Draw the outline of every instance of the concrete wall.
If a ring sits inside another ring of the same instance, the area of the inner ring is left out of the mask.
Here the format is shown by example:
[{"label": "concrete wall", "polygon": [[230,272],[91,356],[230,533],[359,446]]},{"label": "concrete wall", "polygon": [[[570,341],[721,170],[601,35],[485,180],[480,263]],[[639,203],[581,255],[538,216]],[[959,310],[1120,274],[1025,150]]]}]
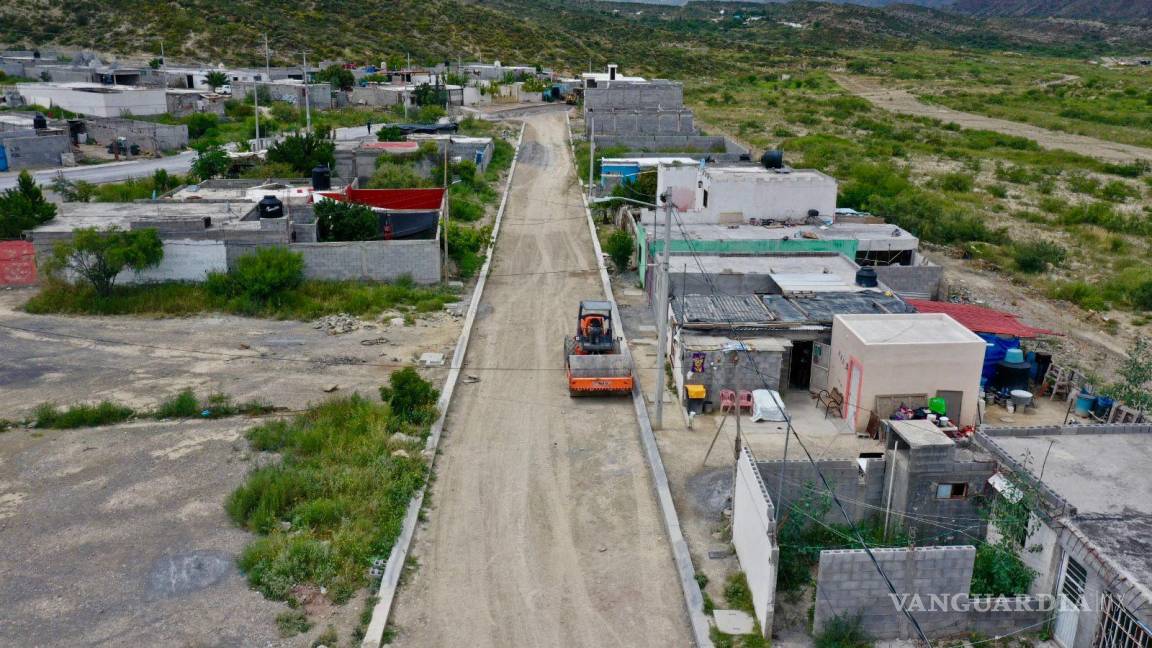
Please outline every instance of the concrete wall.
[{"label": "concrete wall", "polygon": [[[705,386],[708,400],[718,407],[720,401],[719,392],[723,389],[731,389],[735,391],[764,389],[766,381],[769,388],[779,391],[785,350],[754,350],[746,354],[740,353],[738,363],[731,363],[731,354],[718,349],[693,347],[690,340],[678,345],[677,365],[684,371],[684,383]],[[694,353],[704,353],[705,372],[689,374]],[[788,346],[788,341],[781,339],[780,344]]]},{"label": "concrete wall", "polygon": [[0,285],[5,287],[34,285],[37,283],[36,258],[34,247],[32,243],[27,241],[0,241]]},{"label": "concrete wall", "polygon": [[634,110],[591,111],[587,117],[592,123],[592,130],[597,139],[601,136],[694,136],[696,132],[692,111],[685,109],[678,110],[654,110],[650,111]]},{"label": "concrete wall", "polygon": [[158,266],[139,273],[124,270],[117,278],[117,282],[123,284],[166,281],[203,281],[209,272],[227,272],[226,244],[222,241],[192,240],[164,240],[164,258]]},{"label": "concrete wall", "polygon": [[62,162],[62,154],[71,153],[71,144],[67,134],[51,135],[39,135],[24,133],[17,131],[0,132],[0,147],[4,148],[9,172],[28,168],[61,166]]},{"label": "concrete wall", "polygon": [[430,284],[439,282],[441,265],[439,241],[435,239],[422,240],[310,243],[291,244],[290,250],[303,254],[305,263],[305,274],[309,279],[391,281],[408,274],[417,283]]},{"label": "concrete wall", "polygon": [[[833,323],[829,377],[829,385],[838,389],[845,397],[844,417],[859,433],[865,430],[878,395],[925,394],[932,398],[938,390],[955,390],[964,393],[960,415],[951,419],[961,426],[972,425],[976,421],[977,397],[986,344],[973,335],[973,340],[964,342],[946,342],[871,344],[861,339],[839,320],[844,316],[837,316]],[[848,388],[850,365],[859,365],[862,377],[858,391]],[[893,335],[898,335],[902,323],[897,319],[892,319]],[[885,420],[890,413],[881,412],[876,415]],[[858,408],[849,411],[853,402],[858,403]]]},{"label": "concrete wall", "polygon": [[[260,88],[267,88],[272,101],[285,101],[302,108],[305,100],[305,90],[303,84],[259,82]],[[307,93],[307,98],[310,105],[313,109],[329,109],[333,107],[331,85],[327,83],[309,83]],[[256,83],[248,81],[233,81],[231,84],[233,97],[240,99],[247,99]]]},{"label": "concrete wall", "polygon": [[825,216],[834,214],[836,207],[837,181],[826,175],[811,171],[798,171],[787,174],[774,173],[765,170],[727,171],[720,169],[701,169],[694,167],[660,167],[657,183],[657,194],[667,191],[672,195],[686,222],[741,224],[753,219],[783,221],[804,221],[812,209]]},{"label": "concrete wall", "polygon": [[[872,553],[896,590],[897,595],[920,595],[903,602],[904,608],[910,611],[929,639],[962,634],[1000,636],[1028,629],[1037,632],[1048,615],[1041,602],[1029,597],[990,599],[974,599],[968,595],[976,549],[971,546],[945,546],[910,549],[873,549]],[[819,568],[813,630],[819,634],[834,617],[859,617],[862,629],[874,639],[885,640],[914,638],[915,631],[901,607],[900,599],[894,600],[885,582],[864,550],[827,550],[821,552]]]},{"label": "concrete wall", "polygon": [[751,591],[756,618],[764,635],[770,638],[772,630],[779,551],[775,535],[775,511],[751,452],[744,446],[737,462],[733,487],[732,542]]},{"label": "concrete wall", "polygon": [[911,266],[893,265],[875,267],[879,281],[903,297],[909,298],[936,299],[939,295],[941,283],[943,279],[943,267],[936,265],[915,265]]},{"label": "concrete wall", "polygon": [[[859,464],[855,458],[820,460],[816,462],[853,521],[859,522],[878,517],[884,500],[885,459],[881,458],[866,459],[866,473],[861,477]],[[785,509],[801,498],[820,500],[826,492],[813,464],[805,460],[790,460],[786,462],[773,460],[758,462],[758,469],[763,476],[772,501]],[[828,523],[843,523],[843,517],[834,502],[824,521]],[[784,465],[784,488],[781,494],[779,480],[781,465]]]},{"label": "concrete wall", "polygon": [[589,88],[585,91],[584,106],[586,111],[595,111],[619,109],[666,110],[677,110],[683,107],[683,87],[681,83],[662,80],[643,82],[606,82],[594,88]]},{"label": "concrete wall", "polygon": [[57,106],[82,115],[104,117],[119,117],[126,113],[138,115],[150,115],[165,114],[167,110],[166,92],[162,89],[147,89],[127,88],[120,86],[106,86],[99,88],[78,88],[40,83],[42,84],[18,84],[19,91],[29,103],[47,106]]},{"label": "concrete wall", "polygon": [[177,150],[187,147],[189,140],[187,125],[168,125],[128,119],[112,118],[110,119],[90,119],[85,121],[85,128],[90,142],[105,145],[120,137],[125,137],[129,145],[136,144],[143,150],[148,152]]},{"label": "concrete wall", "polygon": [[636,152],[681,152],[747,153],[747,150],[723,137],[717,136],[687,135],[613,135],[596,133],[596,143],[597,147],[623,147]]}]

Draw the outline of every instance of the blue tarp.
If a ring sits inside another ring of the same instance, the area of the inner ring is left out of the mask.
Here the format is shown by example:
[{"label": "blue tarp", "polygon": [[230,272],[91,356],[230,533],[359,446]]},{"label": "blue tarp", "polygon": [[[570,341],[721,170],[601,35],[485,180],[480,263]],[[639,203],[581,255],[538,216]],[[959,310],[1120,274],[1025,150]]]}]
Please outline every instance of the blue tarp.
[{"label": "blue tarp", "polygon": [[994,334],[977,333],[987,344],[982,373],[983,382],[986,383],[991,380],[996,371],[998,363],[1005,358],[1007,350],[1020,347],[1020,339],[1015,337],[1007,337]]}]

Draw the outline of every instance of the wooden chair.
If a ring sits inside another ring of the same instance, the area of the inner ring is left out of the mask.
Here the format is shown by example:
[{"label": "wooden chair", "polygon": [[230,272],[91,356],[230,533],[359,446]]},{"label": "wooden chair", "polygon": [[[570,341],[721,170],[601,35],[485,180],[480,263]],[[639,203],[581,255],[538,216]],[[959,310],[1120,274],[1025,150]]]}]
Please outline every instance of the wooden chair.
[{"label": "wooden chair", "polygon": [[834,407],[839,417],[840,416],[844,400],[843,396],[839,391],[837,387],[834,387],[830,390],[821,390],[816,396],[818,406],[825,406],[825,418],[827,418]]}]

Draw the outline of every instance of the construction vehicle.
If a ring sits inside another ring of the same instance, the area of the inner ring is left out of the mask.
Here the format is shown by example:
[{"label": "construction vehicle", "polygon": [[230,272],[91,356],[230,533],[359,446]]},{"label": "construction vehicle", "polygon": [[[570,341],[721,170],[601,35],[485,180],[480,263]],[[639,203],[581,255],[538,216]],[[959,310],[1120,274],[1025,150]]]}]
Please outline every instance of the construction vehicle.
[{"label": "construction vehicle", "polygon": [[612,315],[613,302],[588,300],[580,302],[575,335],[566,339],[564,344],[565,362],[570,394],[574,396],[604,394],[628,394],[632,392],[634,380],[630,353],[617,336]]}]

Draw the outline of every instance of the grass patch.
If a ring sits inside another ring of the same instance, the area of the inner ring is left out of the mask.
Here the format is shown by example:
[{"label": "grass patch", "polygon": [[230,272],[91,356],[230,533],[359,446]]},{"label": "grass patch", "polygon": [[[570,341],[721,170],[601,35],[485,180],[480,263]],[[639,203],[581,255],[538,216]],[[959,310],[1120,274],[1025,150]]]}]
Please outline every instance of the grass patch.
[{"label": "grass patch", "polygon": [[73,405],[63,409],[51,403],[45,403],[38,407],[33,415],[36,428],[67,429],[115,424],[127,420],[136,414],[132,408],[105,400],[94,405],[90,404],[83,404]]},{"label": "grass patch", "polygon": [[309,631],[313,625],[308,619],[305,613],[300,610],[290,610],[277,615],[276,622],[281,638],[288,638]]},{"label": "grass patch", "polygon": [[815,637],[814,648],[870,648],[873,644],[873,640],[862,630],[859,617],[851,618],[838,616],[828,621],[823,631]]},{"label": "grass patch", "polygon": [[294,588],[303,584],[326,587],[331,600],[341,604],[369,582],[368,570],[373,559],[387,556],[399,533],[409,500],[427,478],[427,467],[415,442],[392,441],[392,433],[400,431],[423,438],[428,426],[407,421],[427,419],[424,412],[401,411],[402,402],[423,402],[423,389],[414,398],[396,397],[412,388],[392,381],[389,403],[373,402],[357,395],[320,404],[289,422],[275,421],[250,430],[247,435],[255,449],[280,452],[281,463],[255,470],[227,500],[226,511],[236,524],[261,535],[244,549],[238,563],[253,587],[271,599],[292,601]]},{"label": "grass patch", "polygon": [[459,297],[442,287],[421,287],[404,279],[391,283],[377,283],[346,281],[304,281],[301,285],[265,302],[215,293],[203,284],[168,282],[118,286],[105,298],[89,288],[51,281],[23,306],[27,312],[35,314],[177,316],[214,312],[274,319],[309,320],[330,314],[343,312],[355,315],[373,315],[387,309],[406,309],[420,306],[423,311],[438,310]]}]

